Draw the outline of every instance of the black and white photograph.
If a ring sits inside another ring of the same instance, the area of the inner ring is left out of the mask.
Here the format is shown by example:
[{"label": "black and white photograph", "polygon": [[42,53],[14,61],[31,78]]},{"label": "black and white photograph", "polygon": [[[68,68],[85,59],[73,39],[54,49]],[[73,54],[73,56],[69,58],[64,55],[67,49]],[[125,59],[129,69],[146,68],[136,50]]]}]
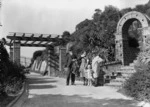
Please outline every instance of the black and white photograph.
[{"label": "black and white photograph", "polygon": [[0,0],[0,107],[150,107],[150,0]]}]

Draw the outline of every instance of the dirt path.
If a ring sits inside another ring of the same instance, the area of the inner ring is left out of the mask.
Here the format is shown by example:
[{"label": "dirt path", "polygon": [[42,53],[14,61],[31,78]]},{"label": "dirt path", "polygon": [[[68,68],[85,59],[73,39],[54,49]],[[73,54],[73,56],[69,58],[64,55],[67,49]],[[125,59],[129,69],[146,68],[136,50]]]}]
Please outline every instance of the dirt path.
[{"label": "dirt path", "polygon": [[137,107],[135,101],[129,99],[122,95],[123,94],[118,93],[116,89],[104,86],[105,87],[97,87],[87,86],[83,86],[81,82],[77,81],[75,86],[66,86],[65,83],[65,79],[52,77],[44,77],[38,74],[32,73],[29,75],[28,76],[28,95],[26,95],[26,98],[22,98],[22,103],[19,103],[22,105],[14,105],[14,107]]}]

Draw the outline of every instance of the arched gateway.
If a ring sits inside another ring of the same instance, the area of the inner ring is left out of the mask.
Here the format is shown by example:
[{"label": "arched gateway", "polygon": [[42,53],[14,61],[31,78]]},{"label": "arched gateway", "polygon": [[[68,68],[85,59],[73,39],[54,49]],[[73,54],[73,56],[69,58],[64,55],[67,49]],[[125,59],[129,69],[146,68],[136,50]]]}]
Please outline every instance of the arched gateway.
[{"label": "arched gateway", "polygon": [[[138,33],[140,30],[140,35],[142,39],[142,45],[140,45],[142,49],[148,47],[146,46],[150,46],[150,42],[148,42],[150,39],[150,32],[149,21],[150,21],[148,16],[139,12],[133,11],[126,13],[120,20],[118,23],[117,27],[116,36],[115,34],[116,40],[115,38],[116,46],[116,60],[117,60],[121,61],[123,65],[128,65],[133,62],[136,58],[138,53],[139,53],[140,49],[139,48],[139,44],[138,37],[136,37],[135,35],[134,40],[132,36],[130,36],[129,29],[131,29],[131,26],[134,22],[138,22],[140,25],[140,26],[137,30]],[[134,25],[132,28],[133,29],[134,29]]]}]

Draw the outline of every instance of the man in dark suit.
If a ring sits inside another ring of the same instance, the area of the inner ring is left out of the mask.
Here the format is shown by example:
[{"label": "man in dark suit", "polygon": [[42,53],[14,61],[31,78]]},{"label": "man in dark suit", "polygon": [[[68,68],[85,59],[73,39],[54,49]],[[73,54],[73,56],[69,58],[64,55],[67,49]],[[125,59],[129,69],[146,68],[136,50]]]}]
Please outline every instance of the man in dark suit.
[{"label": "man in dark suit", "polygon": [[74,59],[75,61],[75,56],[73,54],[71,49],[70,49],[66,56],[66,64],[67,72],[66,85],[69,85],[70,77],[71,79],[71,84],[74,85],[75,79],[75,74],[72,73],[72,66]]}]

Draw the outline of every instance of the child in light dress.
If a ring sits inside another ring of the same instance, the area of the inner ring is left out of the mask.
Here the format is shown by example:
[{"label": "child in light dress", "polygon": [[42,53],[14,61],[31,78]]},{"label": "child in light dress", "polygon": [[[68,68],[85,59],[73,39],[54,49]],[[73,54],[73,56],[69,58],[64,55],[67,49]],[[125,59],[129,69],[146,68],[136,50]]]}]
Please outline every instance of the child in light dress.
[{"label": "child in light dress", "polygon": [[88,85],[91,86],[92,85],[93,75],[94,72],[93,71],[91,65],[88,65],[87,68],[86,73],[87,71],[86,75],[87,73]]}]

